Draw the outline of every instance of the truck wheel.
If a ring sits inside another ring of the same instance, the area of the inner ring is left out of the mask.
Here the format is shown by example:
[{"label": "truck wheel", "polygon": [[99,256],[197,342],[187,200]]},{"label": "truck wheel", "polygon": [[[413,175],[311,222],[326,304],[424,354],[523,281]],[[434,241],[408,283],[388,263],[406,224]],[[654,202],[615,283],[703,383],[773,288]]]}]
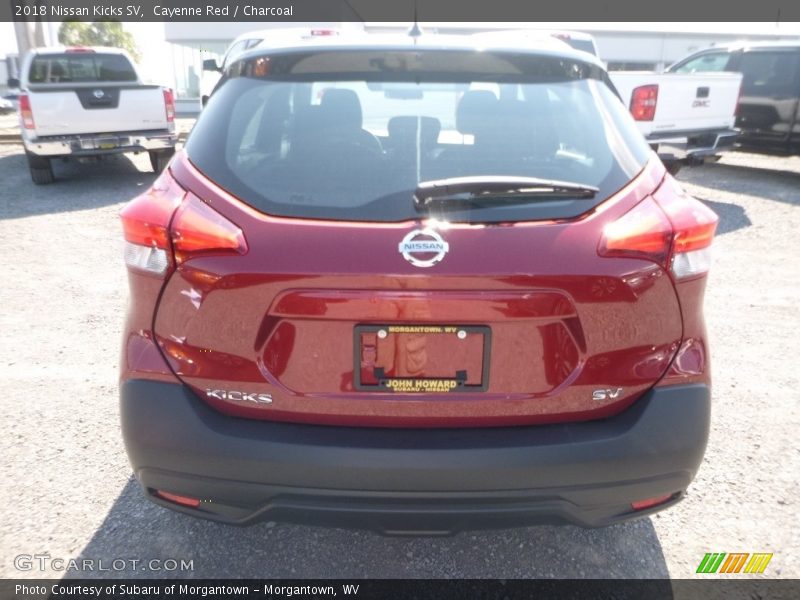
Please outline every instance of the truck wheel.
[{"label": "truck wheel", "polygon": [[156,173],[161,173],[165,168],[175,152],[173,148],[169,150],[149,151],[149,156],[152,169]]},{"label": "truck wheel", "polygon": [[35,184],[40,185],[51,184],[55,180],[50,159],[28,154],[27,156],[31,178]]}]

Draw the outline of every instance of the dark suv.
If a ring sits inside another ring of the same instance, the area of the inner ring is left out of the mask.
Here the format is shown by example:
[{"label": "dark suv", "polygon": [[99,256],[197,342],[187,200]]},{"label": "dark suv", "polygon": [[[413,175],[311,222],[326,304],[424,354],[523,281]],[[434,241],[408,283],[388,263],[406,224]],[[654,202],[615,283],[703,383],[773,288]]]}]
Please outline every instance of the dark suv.
[{"label": "dark suv", "polygon": [[726,71],[739,72],[743,74],[742,86],[737,114],[736,127],[742,129],[738,143],[745,149],[783,154],[800,154],[800,42],[764,42],[747,44],[733,44],[710,48],[693,54],[669,67],[667,71],[681,73]]},{"label": "dark suv", "polygon": [[122,210],[131,298],[121,361],[122,432],[136,476],[150,500],[185,513],[229,523],[269,519],[364,527],[390,533],[446,533],[461,529],[559,521],[595,527],[651,513],[680,501],[702,460],[709,426],[709,362],[702,303],[717,215],[681,190],[643,139],[596,58],[553,41],[526,47],[474,45],[475,40],[423,38],[327,39],[249,51],[229,65],[186,144],[154,186]]}]

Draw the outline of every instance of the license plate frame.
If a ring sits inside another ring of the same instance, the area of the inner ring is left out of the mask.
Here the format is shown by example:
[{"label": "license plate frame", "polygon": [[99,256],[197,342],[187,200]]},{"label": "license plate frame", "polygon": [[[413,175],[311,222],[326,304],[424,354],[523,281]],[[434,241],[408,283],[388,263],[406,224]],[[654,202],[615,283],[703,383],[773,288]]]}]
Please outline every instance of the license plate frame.
[{"label": "license plate frame", "polygon": [[[423,393],[484,392],[488,390],[491,352],[491,328],[486,325],[463,325],[415,323],[397,323],[395,324],[359,324],[354,327],[353,342],[353,386],[358,391],[368,391],[399,394],[406,393]],[[466,384],[466,377],[459,379],[459,370],[451,377],[423,377],[385,376],[375,368],[377,383],[365,383],[362,379],[362,334],[378,334],[382,329],[388,336],[406,333],[418,333],[426,335],[451,335],[457,337],[461,330],[469,334],[479,334],[483,335],[482,359],[480,384]]]}]

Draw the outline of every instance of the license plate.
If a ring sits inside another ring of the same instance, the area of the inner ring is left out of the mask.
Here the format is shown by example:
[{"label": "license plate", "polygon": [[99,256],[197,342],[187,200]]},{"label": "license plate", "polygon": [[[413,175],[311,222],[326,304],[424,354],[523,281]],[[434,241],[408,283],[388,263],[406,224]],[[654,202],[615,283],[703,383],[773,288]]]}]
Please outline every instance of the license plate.
[{"label": "license plate", "polygon": [[357,390],[396,393],[440,393],[484,391],[488,388],[491,329],[487,326],[474,326],[415,324],[395,324],[391,325],[359,325],[355,327],[354,342],[354,385]]}]

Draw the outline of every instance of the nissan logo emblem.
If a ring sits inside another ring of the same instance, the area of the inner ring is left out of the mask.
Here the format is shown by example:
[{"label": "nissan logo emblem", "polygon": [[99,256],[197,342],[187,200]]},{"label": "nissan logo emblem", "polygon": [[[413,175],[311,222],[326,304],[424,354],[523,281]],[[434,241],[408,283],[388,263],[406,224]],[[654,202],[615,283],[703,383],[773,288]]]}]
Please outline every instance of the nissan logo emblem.
[{"label": "nissan logo emblem", "polygon": [[407,234],[399,244],[399,251],[406,260],[414,266],[424,268],[432,267],[441,261],[449,250],[449,244],[443,240],[439,233],[431,229],[426,228],[414,230]]}]

